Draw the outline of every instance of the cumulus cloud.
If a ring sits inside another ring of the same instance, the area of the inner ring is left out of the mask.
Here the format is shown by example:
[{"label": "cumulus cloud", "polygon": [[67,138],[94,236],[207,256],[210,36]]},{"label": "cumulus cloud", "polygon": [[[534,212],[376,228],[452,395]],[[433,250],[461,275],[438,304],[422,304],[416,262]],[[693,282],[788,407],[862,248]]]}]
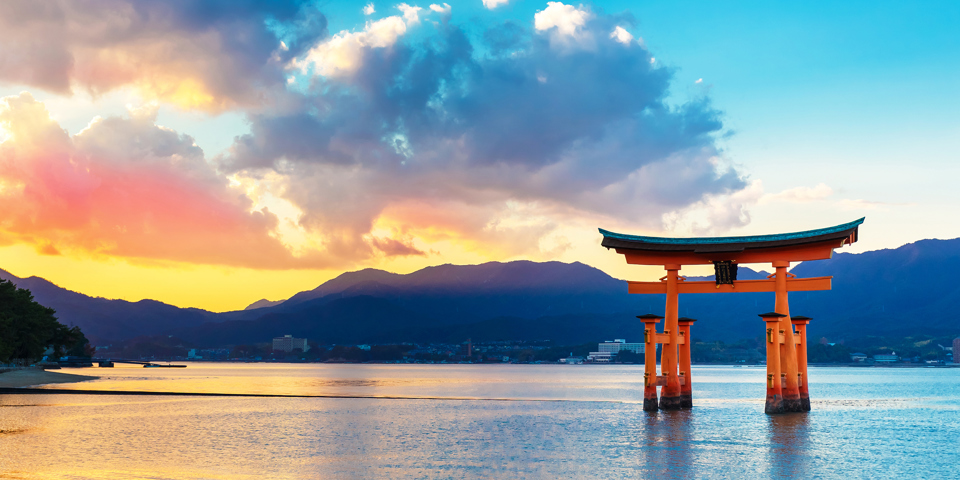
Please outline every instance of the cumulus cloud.
[{"label": "cumulus cloud", "polygon": [[[733,195],[747,187],[737,170],[727,165],[713,138],[723,127],[719,112],[704,98],[676,106],[665,102],[673,72],[652,65],[650,53],[641,45],[627,49],[612,31],[625,20],[553,2],[536,18],[532,29],[510,22],[490,27],[477,39],[453,24],[431,26],[422,42],[409,41],[401,32],[380,44],[370,39],[373,23],[358,32],[341,32],[334,39],[354,39],[349,67],[330,68],[331,56],[318,54],[330,40],[299,60],[300,67],[316,72],[310,91],[303,92],[298,108],[250,115],[251,133],[237,138],[229,154],[219,159],[221,168],[235,175],[256,179],[268,174],[283,177],[282,196],[303,210],[300,226],[320,237],[328,250],[347,257],[358,240],[386,224],[396,232],[434,241],[480,239],[516,256],[537,248],[539,241],[569,218],[617,217],[632,225],[658,229],[671,224],[663,216],[711,199]],[[749,219],[734,212],[704,228],[719,228]],[[557,35],[591,41],[590,48],[572,48],[556,40]],[[502,221],[520,211],[537,222]]]},{"label": "cumulus cloud", "polygon": [[366,5],[363,9],[363,13],[368,16],[373,14],[374,12],[375,14],[375,7],[373,3],[371,2]]},{"label": "cumulus cloud", "polygon": [[[773,193],[766,193],[762,180],[753,180],[746,188],[726,194],[709,194],[699,201],[684,208],[665,214],[663,220],[670,230],[696,235],[715,234],[746,225],[750,222],[750,209],[755,206],[782,204],[805,204],[828,201],[834,194],[834,190],[823,182],[812,187],[806,186],[799,186]],[[842,199],[831,203],[842,210],[864,210],[889,205],[861,200]]]},{"label": "cumulus cloud", "polygon": [[364,30],[357,32],[342,31],[309,50],[303,58],[294,60],[293,64],[305,72],[312,67],[318,74],[328,77],[349,76],[359,69],[366,54],[373,49],[382,49],[391,47],[406,33],[408,26],[419,23],[418,8],[402,4],[398,8],[403,12],[403,16],[392,16],[366,23]]},{"label": "cumulus cloud", "polygon": [[[128,117],[96,118],[80,133],[71,137],[50,116],[43,104],[27,93],[0,99],[0,124],[10,135],[0,146],[0,236],[0,243],[27,243],[44,253],[77,252],[82,254],[266,268],[322,267],[343,264],[338,258],[316,254],[295,257],[274,235],[279,218],[265,208],[257,208],[248,196],[211,167],[192,138],[155,124],[156,107],[133,109]],[[386,255],[422,254],[408,245],[389,238],[377,238],[367,248],[383,250]]]},{"label": "cumulus cloud", "polygon": [[611,31],[610,37],[625,45],[629,45],[633,40],[633,35],[631,34],[621,26],[616,26],[612,33]]},{"label": "cumulus cloud", "polygon": [[451,13],[452,7],[446,3],[441,4],[443,5],[433,4],[430,5],[430,9],[435,12],[439,13],[442,15],[447,15]]},{"label": "cumulus cloud", "polygon": [[405,23],[409,25],[413,25],[419,23],[419,13],[423,8],[416,6],[411,6],[405,3],[400,3],[397,7],[401,12],[403,16]]},{"label": "cumulus cloud", "polygon": [[501,5],[506,5],[510,0],[482,0],[483,6],[488,9],[494,9]]},{"label": "cumulus cloud", "polygon": [[235,107],[261,104],[272,89],[282,90],[285,84],[284,68],[289,60],[300,55],[326,33],[326,19],[319,12],[297,0],[260,1],[254,0],[195,2],[159,2],[132,0],[93,0],[78,2],[67,0],[9,0],[0,2],[0,82],[37,87],[59,93],[68,93],[79,90],[98,95],[123,86],[133,86],[146,97],[176,104],[182,107],[215,111]]},{"label": "cumulus cloud", "polygon": [[565,44],[572,39],[581,41],[590,39],[590,32],[585,29],[587,22],[594,17],[590,11],[582,7],[578,8],[561,2],[548,2],[548,7],[536,13],[534,24],[536,30],[550,33],[552,41]]},{"label": "cumulus cloud", "polygon": [[701,200],[681,209],[663,214],[663,223],[671,231],[698,236],[713,235],[747,225],[751,220],[749,208],[757,203],[763,196],[763,189],[761,181],[754,181],[746,188],[729,193],[721,194],[707,194]]},{"label": "cumulus cloud", "polygon": [[[145,105],[126,116],[97,119],[84,131],[70,137],[29,94],[8,98],[0,110],[0,125],[10,138],[0,145],[0,195],[17,200],[15,208],[0,213],[0,242],[27,242],[48,253],[80,251],[130,257],[276,268],[345,267],[375,258],[426,255],[445,244],[499,258],[560,252],[570,244],[557,233],[564,225],[616,220],[629,228],[720,230],[749,222],[748,208],[762,197],[724,158],[714,139],[723,129],[722,116],[705,97],[678,104],[667,100],[674,71],[656,66],[650,51],[627,30],[635,25],[627,14],[608,15],[552,1],[528,23],[508,22],[465,29],[449,21],[421,23],[422,8],[400,3],[397,14],[324,38],[299,4],[240,3],[237,11],[216,7],[195,18],[179,8],[176,17],[164,17],[162,3],[135,4],[147,13],[126,14],[121,0],[108,1],[149,35],[109,33],[110,28],[88,30],[98,40],[57,39],[76,66],[88,60],[77,52],[98,52],[96,59],[115,60],[114,52],[148,52],[135,74],[113,83],[91,83],[73,67],[65,68],[65,88],[107,89],[144,81],[146,71],[171,72],[179,87],[207,93],[213,103],[247,105],[250,133],[238,136],[227,154],[208,160],[190,137],[155,125],[157,105]],[[433,4],[429,9],[447,16],[449,4]],[[53,3],[70,18],[77,6]],[[293,68],[299,70],[289,91],[284,89]],[[0,43],[19,36],[0,30]],[[246,53],[244,41],[258,43]],[[268,99],[274,87],[283,94]],[[90,0],[98,9],[106,0]]]}]

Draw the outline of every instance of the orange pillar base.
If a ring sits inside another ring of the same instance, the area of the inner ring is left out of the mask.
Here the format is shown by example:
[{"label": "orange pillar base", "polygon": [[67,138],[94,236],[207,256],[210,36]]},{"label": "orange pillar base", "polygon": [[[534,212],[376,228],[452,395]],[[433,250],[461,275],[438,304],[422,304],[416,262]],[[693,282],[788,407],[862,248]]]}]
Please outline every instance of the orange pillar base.
[{"label": "orange pillar base", "polygon": [[777,414],[785,412],[783,400],[782,395],[768,391],[773,389],[768,389],[765,405],[765,410],[764,410],[766,414]]},{"label": "orange pillar base", "polygon": [[796,397],[791,396],[791,397],[783,399],[783,410],[786,412],[800,412],[804,411],[802,407],[802,400],[798,393]]},{"label": "orange pillar base", "polygon": [[661,396],[660,401],[659,408],[663,410],[679,410],[683,408],[681,401],[681,395],[677,394],[672,396]]},{"label": "orange pillar base", "polygon": [[646,411],[659,411],[658,397],[657,399],[656,387],[652,387],[652,395],[646,388],[644,393],[643,410]]}]

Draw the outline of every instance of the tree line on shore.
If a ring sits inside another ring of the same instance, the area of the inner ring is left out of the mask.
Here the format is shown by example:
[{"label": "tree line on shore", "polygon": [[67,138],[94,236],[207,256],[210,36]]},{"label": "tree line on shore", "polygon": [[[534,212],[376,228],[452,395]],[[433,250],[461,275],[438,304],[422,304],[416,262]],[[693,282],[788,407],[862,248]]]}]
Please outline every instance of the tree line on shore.
[{"label": "tree line on shore", "polygon": [[[411,360],[429,362],[452,361],[493,361],[500,362],[504,356],[515,362],[554,362],[569,356],[585,358],[590,352],[598,350],[598,341],[569,345],[554,345],[548,341],[534,342],[517,342],[501,349],[488,350],[482,343],[475,343],[473,354],[467,359],[465,345],[403,344],[375,344],[365,349],[355,345],[320,345],[312,341],[307,352],[296,351],[288,353],[273,351],[270,343],[231,345],[207,348],[170,335],[139,337],[111,345],[100,354],[107,358],[154,359],[178,360],[186,358],[190,349],[197,348],[197,354],[207,360],[305,361],[310,362],[339,361],[353,363]],[[851,353],[860,352],[870,356],[895,352],[907,360],[944,360],[944,351],[939,345],[951,344],[952,337],[926,337],[870,337],[862,341],[828,343],[824,337],[808,345],[808,361],[812,364],[847,364],[852,362]],[[691,356],[694,364],[761,364],[765,359],[765,343],[762,337],[731,342],[692,340]],[[644,354],[622,351],[615,357],[614,363],[644,364]]]},{"label": "tree line on shore", "polygon": [[0,363],[31,363],[41,359],[48,350],[52,349],[51,357],[56,358],[65,355],[73,355],[82,356],[91,354],[89,343],[79,327],[68,327],[58,322],[55,310],[37,303],[29,290],[20,288],[8,280],[0,280]]}]

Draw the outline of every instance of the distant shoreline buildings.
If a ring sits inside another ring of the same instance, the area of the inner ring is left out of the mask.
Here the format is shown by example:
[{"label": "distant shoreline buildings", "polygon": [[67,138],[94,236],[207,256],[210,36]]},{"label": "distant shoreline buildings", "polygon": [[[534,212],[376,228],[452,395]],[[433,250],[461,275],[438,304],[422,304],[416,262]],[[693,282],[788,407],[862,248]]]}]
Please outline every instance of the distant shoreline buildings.
[{"label": "distant shoreline buildings", "polygon": [[276,337],[273,339],[272,348],[275,351],[281,351],[290,353],[298,349],[306,353],[310,348],[307,343],[307,339],[303,338],[296,338],[291,335],[285,335],[282,337]]},{"label": "distant shoreline buildings", "polygon": [[625,339],[616,339],[612,341],[607,341],[598,344],[598,351],[589,353],[586,360],[592,363],[610,363],[620,352],[627,351],[639,354],[645,354],[645,345],[642,343],[627,343]]}]

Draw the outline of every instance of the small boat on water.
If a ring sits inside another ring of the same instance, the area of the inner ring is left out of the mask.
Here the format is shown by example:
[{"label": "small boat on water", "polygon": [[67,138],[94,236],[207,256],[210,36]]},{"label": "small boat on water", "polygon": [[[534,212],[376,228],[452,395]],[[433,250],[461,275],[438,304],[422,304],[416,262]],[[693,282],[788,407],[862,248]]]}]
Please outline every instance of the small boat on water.
[{"label": "small boat on water", "polygon": [[148,363],[143,365],[144,368],[186,368],[186,365],[181,365],[165,364],[167,365],[159,364],[152,364]]}]

